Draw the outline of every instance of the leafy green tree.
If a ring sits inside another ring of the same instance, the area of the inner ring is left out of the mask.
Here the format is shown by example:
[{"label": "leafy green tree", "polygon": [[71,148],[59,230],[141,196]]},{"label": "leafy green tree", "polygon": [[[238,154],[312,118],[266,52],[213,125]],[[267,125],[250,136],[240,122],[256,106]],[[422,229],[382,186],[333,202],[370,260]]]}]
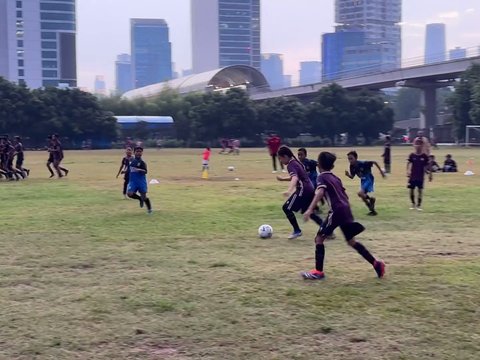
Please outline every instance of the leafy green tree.
[{"label": "leafy green tree", "polygon": [[279,98],[271,99],[263,102],[257,105],[259,125],[263,127],[263,130],[273,130],[282,137],[295,137],[305,130],[305,121],[306,107],[301,102],[294,98],[281,97]]},{"label": "leafy green tree", "polygon": [[422,94],[420,89],[412,88],[401,88],[398,93],[394,100],[394,104],[395,120],[398,121],[403,120],[407,120],[411,118],[416,118],[420,116],[421,104],[421,98]]}]

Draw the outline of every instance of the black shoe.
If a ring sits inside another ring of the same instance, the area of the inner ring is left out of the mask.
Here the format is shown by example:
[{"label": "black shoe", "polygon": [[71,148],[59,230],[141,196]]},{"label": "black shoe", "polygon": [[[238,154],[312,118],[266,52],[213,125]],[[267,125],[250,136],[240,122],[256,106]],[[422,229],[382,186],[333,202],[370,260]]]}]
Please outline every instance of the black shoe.
[{"label": "black shoe", "polygon": [[66,169],[64,170],[65,174],[64,176],[67,176],[69,172],[70,171]]},{"label": "black shoe", "polygon": [[374,210],[372,211],[370,211],[367,215],[371,216],[375,216],[379,214]]},{"label": "black shoe", "polygon": [[55,175],[52,173],[49,178],[53,178]]}]

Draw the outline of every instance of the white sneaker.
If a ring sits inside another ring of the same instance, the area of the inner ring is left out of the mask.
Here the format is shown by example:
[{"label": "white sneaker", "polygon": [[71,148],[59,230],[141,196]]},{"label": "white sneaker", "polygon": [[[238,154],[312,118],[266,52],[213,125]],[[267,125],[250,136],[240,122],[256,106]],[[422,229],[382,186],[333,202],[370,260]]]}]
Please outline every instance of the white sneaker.
[{"label": "white sneaker", "polygon": [[302,232],[301,231],[299,232],[294,232],[290,235],[288,237],[289,240],[295,239],[302,236]]},{"label": "white sneaker", "polygon": [[412,204],[409,209],[411,210],[415,210],[416,208],[414,204]]},{"label": "white sneaker", "polygon": [[287,173],[287,170],[283,169],[282,172],[283,173]]},{"label": "white sneaker", "polygon": [[274,174],[278,172],[275,170],[271,172]]},{"label": "white sneaker", "polygon": [[416,209],[418,211],[423,211],[423,209],[417,206]]}]

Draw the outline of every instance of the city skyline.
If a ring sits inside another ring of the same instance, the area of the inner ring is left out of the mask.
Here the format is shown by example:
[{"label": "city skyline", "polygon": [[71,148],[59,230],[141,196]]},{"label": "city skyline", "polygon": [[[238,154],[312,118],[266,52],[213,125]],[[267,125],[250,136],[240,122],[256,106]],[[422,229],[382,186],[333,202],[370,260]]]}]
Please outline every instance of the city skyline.
[{"label": "city skyline", "polygon": [[[169,6],[170,2],[166,0],[138,0],[134,2],[122,0],[105,0],[101,2],[90,0],[79,0],[77,7],[79,28],[78,35],[78,74],[80,86],[90,88],[95,76],[101,73],[105,76],[109,90],[114,88],[114,65],[117,54],[129,52],[129,18],[153,17],[164,18],[170,25],[173,61],[176,65],[175,70],[180,73],[191,68],[191,47],[190,0],[177,0],[175,8]],[[261,0],[262,43],[261,52],[280,53],[284,55],[284,73],[293,75],[296,82],[301,61],[319,61],[321,35],[334,30],[334,0],[327,0],[284,0],[280,2],[272,0]],[[475,0],[465,0],[460,3],[454,4],[446,0],[423,0],[421,4],[412,0],[404,0],[402,29],[403,35],[403,59],[418,58],[419,63],[423,61],[425,34],[425,24],[433,22],[444,22],[447,26],[447,50],[459,46],[464,48],[478,46],[480,42],[480,32],[474,29],[480,18],[480,8]],[[104,21],[104,15],[114,5],[117,10],[109,15],[109,26],[102,29],[100,35],[96,26]]]}]

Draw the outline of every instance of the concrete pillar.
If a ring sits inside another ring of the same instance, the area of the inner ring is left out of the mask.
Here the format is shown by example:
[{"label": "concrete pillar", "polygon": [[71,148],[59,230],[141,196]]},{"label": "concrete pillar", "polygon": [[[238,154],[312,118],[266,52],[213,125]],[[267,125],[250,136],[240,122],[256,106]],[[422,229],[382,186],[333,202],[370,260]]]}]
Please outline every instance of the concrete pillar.
[{"label": "concrete pillar", "polygon": [[421,87],[422,93],[421,104],[422,108],[420,118],[420,128],[424,129],[428,129],[437,125],[437,116],[436,109],[437,103],[436,95],[437,87],[431,86]]}]

